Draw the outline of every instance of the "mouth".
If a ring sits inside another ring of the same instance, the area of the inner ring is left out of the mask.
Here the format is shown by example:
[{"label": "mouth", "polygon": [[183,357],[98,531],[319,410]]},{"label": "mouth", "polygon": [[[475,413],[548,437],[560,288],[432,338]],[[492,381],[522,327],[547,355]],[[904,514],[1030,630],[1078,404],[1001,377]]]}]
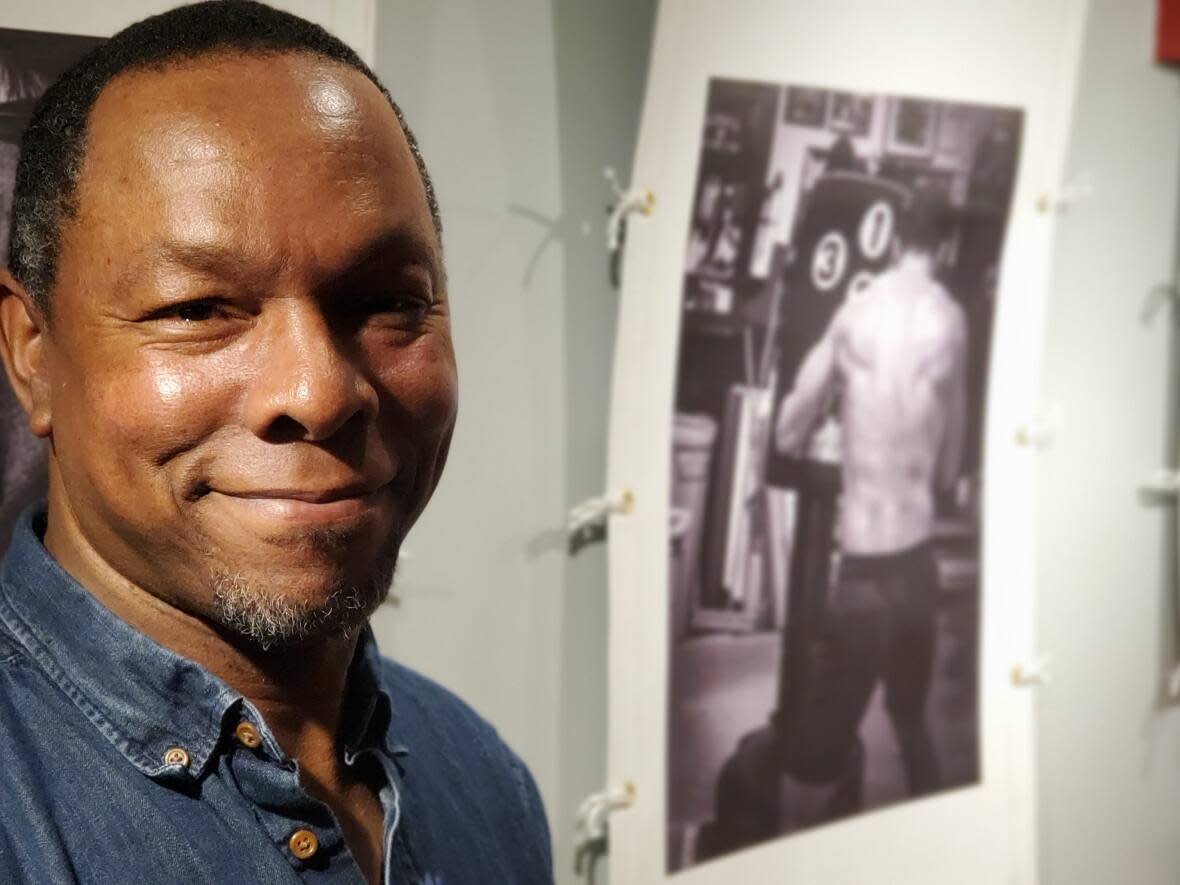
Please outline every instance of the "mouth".
[{"label": "mouth", "polygon": [[235,508],[241,516],[247,519],[292,525],[314,525],[358,521],[376,515],[387,497],[391,486],[387,483],[378,486],[358,484],[316,489],[302,488],[280,488],[225,491],[216,489],[211,491]]}]

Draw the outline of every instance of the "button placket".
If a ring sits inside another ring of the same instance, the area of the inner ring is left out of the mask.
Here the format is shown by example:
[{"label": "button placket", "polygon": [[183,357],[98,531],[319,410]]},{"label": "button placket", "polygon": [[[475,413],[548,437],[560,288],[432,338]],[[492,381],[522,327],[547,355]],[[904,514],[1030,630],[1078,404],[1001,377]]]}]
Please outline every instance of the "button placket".
[{"label": "button placket", "polygon": [[270,838],[274,847],[295,870],[310,865],[317,869],[332,865],[344,844],[342,833],[328,808],[305,791],[300,784],[296,763],[274,760],[269,752],[270,744],[260,726],[255,725],[263,740],[258,750],[246,751],[238,740],[236,725],[231,731],[236,752],[226,754],[225,759],[241,797],[252,806],[255,819]]},{"label": "button placket", "polygon": [[358,759],[366,756],[376,760],[386,775],[386,784],[382,791],[382,801],[385,808],[385,829],[383,841],[383,880],[387,883],[395,881],[419,881],[421,875],[416,858],[407,838],[406,829],[401,823],[402,786],[396,757],[407,755],[408,751],[404,747],[387,745],[371,747],[353,753],[351,759],[346,759],[347,764],[352,765]]}]

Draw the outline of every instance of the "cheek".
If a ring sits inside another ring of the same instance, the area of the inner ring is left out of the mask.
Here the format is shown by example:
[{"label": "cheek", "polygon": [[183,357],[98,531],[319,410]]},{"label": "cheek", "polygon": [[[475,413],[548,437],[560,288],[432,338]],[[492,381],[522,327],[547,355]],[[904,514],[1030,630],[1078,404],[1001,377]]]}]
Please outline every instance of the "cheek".
[{"label": "cheek", "polygon": [[412,349],[389,363],[379,375],[388,403],[388,412],[401,417],[396,433],[409,434],[421,444],[430,445],[443,439],[453,427],[457,409],[457,374],[453,353],[448,340]]},{"label": "cheek", "polygon": [[121,461],[133,463],[146,461],[161,464],[198,443],[216,428],[219,416],[225,415],[225,385],[213,367],[197,367],[172,360],[143,358],[111,363],[121,368],[87,380],[85,412],[88,426],[79,429],[97,439]]}]

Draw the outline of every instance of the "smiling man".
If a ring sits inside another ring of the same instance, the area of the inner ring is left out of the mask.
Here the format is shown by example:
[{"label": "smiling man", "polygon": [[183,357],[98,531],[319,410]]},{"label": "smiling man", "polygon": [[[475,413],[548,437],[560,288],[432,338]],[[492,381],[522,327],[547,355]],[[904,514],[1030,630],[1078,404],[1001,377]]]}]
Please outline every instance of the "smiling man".
[{"label": "smiling man", "polygon": [[97,49],[45,94],[24,139],[15,195],[11,273],[0,275],[0,338],[5,366],[34,433],[49,440],[49,497],[19,525],[0,577],[0,879],[6,882],[325,882],[540,883],[551,881],[547,825],[531,776],[486,723],[448,692],[378,654],[367,621],[388,590],[399,546],[439,481],[455,420],[457,390],[437,208],[418,148],[391,98],[356,54],[316,26],[256,3],[227,0],[184,7],[133,25]]}]

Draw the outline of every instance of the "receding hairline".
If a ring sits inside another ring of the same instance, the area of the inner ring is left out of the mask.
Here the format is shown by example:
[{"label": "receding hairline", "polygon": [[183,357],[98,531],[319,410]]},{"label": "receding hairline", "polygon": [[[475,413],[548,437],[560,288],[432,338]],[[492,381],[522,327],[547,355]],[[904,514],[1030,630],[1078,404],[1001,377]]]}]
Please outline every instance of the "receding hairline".
[{"label": "receding hairline", "polygon": [[203,66],[210,62],[240,61],[244,62],[280,59],[286,57],[301,59],[323,67],[351,73],[371,87],[397,120],[390,98],[386,91],[360,68],[310,47],[239,46],[234,44],[225,44],[188,51],[164,58],[136,62],[125,67],[107,81],[97,95],[90,109],[90,114],[110,89],[126,80],[138,77],[166,74]]},{"label": "receding hairline", "polygon": [[167,70],[222,57],[315,57],[357,70],[376,87],[391,108],[417,168],[440,252],[442,227],[436,192],[417,140],[396,100],[366,62],[350,47],[315,23],[252,0],[203,0],[137,21],[96,47],[52,84],[36,104],[22,140],[14,191],[13,221],[9,268],[39,307],[48,314],[55,284],[63,229],[74,213],[78,180],[88,145],[89,123],[95,105],[111,83],[146,72]]},{"label": "receding hairline", "polygon": [[[60,234],[62,243],[67,242],[67,229],[88,215],[83,201],[94,170],[91,161],[95,119],[110,115],[112,110],[103,111],[104,101],[109,101],[113,90],[136,88],[133,84],[136,79],[161,77],[208,65],[210,61],[219,64],[226,60],[247,63],[271,57],[297,57],[321,68],[344,74],[350,88],[356,88],[358,78],[368,84],[367,98],[375,100],[388,116],[384,121],[392,126],[399,144],[398,151],[403,154],[411,169],[415,168],[413,148],[402,123],[383,90],[361,71],[353,66],[310,49],[241,49],[237,47],[217,47],[189,56],[154,62],[149,65],[138,65],[122,71],[108,82],[99,93],[88,113],[79,166],[74,182],[73,210],[61,219]],[[429,231],[434,242],[422,244],[433,256],[432,264],[437,274],[436,283],[445,287],[446,272],[442,256],[441,239],[435,226]],[[421,205],[428,219],[433,220],[425,182],[416,175]],[[158,111],[166,115],[172,108],[163,105]],[[390,239],[390,234],[384,234],[381,241]],[[370,101],[366,101],[365,111],[369,112]],[[102,126],[111,125],[103,118]]]},{"label": "receding hairline", "polygon": [[[357,106],[361,112],[378,114],[381,125],[391,127],[399,150],[411,163],[415,163],[414,146],[401,119],[383,90],[361,71],[348,64],[311,50],[243,50],[232,47],[219,47],[201,54],[126,69],[114,77],[100,90],[87,114],[78,167],[74,183],[75,190],[82,183],[94,143],[95,120],[100,120],[103,127],[114,127],[115,132],[137,121],[119,120],[109,103],[131,95],[144,108],[146,115],[165,119],[174,114],[180,119],[197,117],[203,110],[243,104],[241,94],[219,100],[215,98],[194,105],[152,104],[150,82],[165,80],[172,75],[190,74],[203,68],[221,73],[225,63],[246,65],[269,59],[294,58],[337,76],[350,91],[358,91],[362,97]],[[300,91],[313,80],[313,76],[288,68],[286,78]],[[425,208],[430,209],[425,180],[421,180]],[[117,141],[130,145],[132,140],[121,134]],[[253,96],[247,106],[259,106]]]},{"label": "receding hairline", "polygon": [[[414,160],[414,148],[403,121],[391,102],[387,93],[363,72],[351,65],[309,49],[242,49],[235,47],[217,47],[197,54],[130,67],[118,73],[100,90],[86,116],[85,132],[82,140],[79,175],[84,171],[93,135],[93,125],[97,115],[119,92],[137,89],[136,80],[148,82],[176,74],[183,74],[205,67],[219,71],[225,62],[246,64],[270,59],[293,58],[341,75],[351,89],[359,87],[366,97],[365,106],[373,104],[395,130],[400,144],[409,158]],[[163,105],[153,109],[163,116],[178,109],[182,114],[188,109]],[[289,79],[306,82],[309,78],[299,76],[292,70]],[[422,181],[424,192],[427,184]]]}]

